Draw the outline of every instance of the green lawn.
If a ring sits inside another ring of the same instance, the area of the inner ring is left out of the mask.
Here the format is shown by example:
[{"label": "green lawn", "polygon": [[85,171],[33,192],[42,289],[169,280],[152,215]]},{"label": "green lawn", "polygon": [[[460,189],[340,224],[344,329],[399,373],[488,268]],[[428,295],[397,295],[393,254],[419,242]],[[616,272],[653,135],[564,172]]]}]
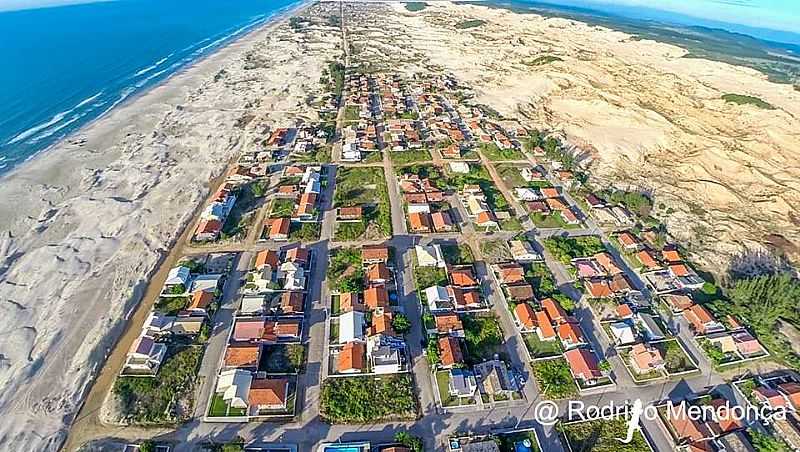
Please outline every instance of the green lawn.
[{"label": "green lawn", "polygon": [[401,165],[429,161],[432,159],[430,152],[425,149],[420,149],[418,150],[390,151],[389,154],[391,161],[395,164]]},{"label": "green lawn", "polygon": [[366,155],[362,160],[363,163],[377,163],[382,161],[383,159],[383,153],[380,151],[374,151],[366,153]]},{"label": "green lawn", "polygon": [[350,423],[368,423],[395,420],[413,420],[417,418],[417,402],[411,376],[407,374],[378,377],[372,376],[337,378],[329,378],[324,381],[322,387],[320,413],[323,419],[335,424]]},{"label": "green lawn", "polygon": [[533,359],[546,357],[557,356],[561,354],[562,350],[558,340],[548,341],[541,341],[536,333],[524,333],[523,338],[526,346]]},{"label": "green lawn", "polygon": [[698,370],[696,366],[691,360],[687,354],[685,353],[676,339],[672,339],[664,342],[655,343],[654,346],[659,349],[664,357],[666,371],[671,374],[696,370]]},{"label": "green lawn", "polygon": [[372,204],[377,206],[373,209],[369,209],[365,214],[368,223],[374,224],[380,233],[386,236],[391,236],[392,232],[391,217],[389,199],[383,168],[361,167],[348,167],[338,169],[336,179],[336,188],[334,198],[335,207],[339,207]]},{"label": "green lawn", "polygon": [[494,143],[485,143],[480,146],[482,154],[491,161],[521,160],[526,158],[522,152],[514,148],[508,149],[501,149]]},{"label": "green lawn", "polygon": [[327,277],[331,288],[344,292],[355,291],[359,291],[363,289],[363,268],[361,264],[361,252],[359,248],[334,248],[329,253],[329,263],[327,271]]},{"label": "green lawn", "polygon": [[362,221],[357,222],[336,223],[334,235],[334,240],[339,241],[352,241],[357,240],[365,234],[366,230],[366,224]]},{"label": "green lawn", "polygon": [[303,153],[293,153],[289,158],[292,162],[303,163],[331,163],[331,149],[329,145],[326,145],[311,152]]},{"label": "green lawn", "polygon": [[175,315],[186,307],[189,301],[188,297],[160,297],[154,307],[155,312],[156,311],[170,316]]},{"label": "green lawn", "polygon": [[437,386],[440,395],[440,399],[442,403],[442,406],[447,407],[463,405],[473,404],[476,402],[471,398],[467,399],[465,398],[453,397],[449,392],[449,372],[446,370],[436,371]]},{"label": "green lawn", "polygon": [[564,358],[553,359],[533,362],[532,365],[533,373],[539,387],[546,397],[553,399],[563,399],[578,396],[577,387],[571,375],[569,366]]},{"label": "green lawn", "polygon": [[462,244],[443,244],[441,247],[443,256],[446,262],[451,265],[471,264],[475,261],[470,247],[466,244],[460,243]]},{"label": "green lawn", "polygon": [[321,228],[321,223],[293,223],[290,225],[289,240],[293,241],[310,242],[318,240],[320,236]]},{"label": "green lawn", "polygon": [[438,285],[440,286],[444,286],[448,284],[448,277],[445,269],[434,267],[421,267],[417,266],[414,270],[416,284],[420,291],[429,287]]},{"label": "green lawn", "polygon": [[522,223],[518,217],[512,217],[505,219],[499,221],[500,228],[505,231],[522,231],[523,227]]},{"label": "green lawn", "polygon": [[220,394],[214,394],[210,408],[207,416],[215,417],[236,416],[244,416],[246,413],[246,409],[238,408],[229,408],[227,402],[225,402]]},{"label": "green lawn", "polygon": [[544,244],[548,251],[563,264],[569,266],[572,259],[591,256],[607,250],[599,237],[595,236],[582,236],[580,237],[552,237],[545,239]]}]

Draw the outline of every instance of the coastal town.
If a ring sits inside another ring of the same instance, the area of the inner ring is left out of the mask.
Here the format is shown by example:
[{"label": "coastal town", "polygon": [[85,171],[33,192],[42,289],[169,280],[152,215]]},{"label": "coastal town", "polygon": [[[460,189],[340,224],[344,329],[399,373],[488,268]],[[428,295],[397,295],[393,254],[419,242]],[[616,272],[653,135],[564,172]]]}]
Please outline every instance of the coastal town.
[{"label": "coastal town", "polygon": [[[358,28],[370,26],[371,6],[320,2],[287,22],[298,39],[317,33],[341,33],[342,57],[329,62],[308,105],[315,115],[264,125],[256,143],[246,146],[212,190],[178,244],[181,253],[151,285],[158,286],[142,318],[104,402],[102,420],[121,451],[209,450],[351,452],[454,451],[756,451],[800,449],[800,377],[775,354],[780,344],[725,304],[729,302],[710,270],[698,264],[655,213],[658,195],[630,187],[596,183],[579,150],[556,131],[543,130],[521,117],[508,117],[477,101],[472,87],[451,73],[434,68],[392,67],[356,45]],[[668,414],[668,403],[702,407],[737,406],[789,411],[785,419],[690,418],[686,412]],[[589,419],[565,415],[573,402],[619,408],[609,418]],[[642,418],[639,430],[627,431],[634,399],[656,408],[657,418]],[[561,416],[542,420],[534,407],[549,401]],[[458,22],[457,28],[469,29],[482,24]],[[402,6],[413,13],[417,3]],[[99,433],[89,441],[107,440]]]}]

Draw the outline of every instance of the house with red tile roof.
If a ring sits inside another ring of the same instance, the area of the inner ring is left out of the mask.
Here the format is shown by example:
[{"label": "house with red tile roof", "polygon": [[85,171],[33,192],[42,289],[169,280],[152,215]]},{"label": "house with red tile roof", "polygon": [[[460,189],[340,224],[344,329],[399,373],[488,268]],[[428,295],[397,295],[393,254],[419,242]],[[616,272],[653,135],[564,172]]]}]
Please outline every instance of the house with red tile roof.
[{"label": "house with red tile roof", "polygon": [[588,296],[592,298],[605,298],[612,297],[614,293],[611,288],[608,281],[604,279],[588,279],[584,281],[584,286],[586,290]]},{"label": "house with red tile roof", "polygon": [[558,334],[564,348],[564,349],[568,349],[580,346],[586,344],[586,341],[580,328],[577,321],[568,321],[558,325]]},{"label": "house with red tile roof", "polygon": [[518,303],[514,309],[514,315],[518,328],[523,332],[531,332],[535,330],[537,325],[536,322],[536,315],[534,309],[527,303]]},{"label": "house with red tile roof", "polygon": [[413,212],[408,215],[409,221],[410,231],[416,233],[427,233],[431,232],[431,221],[430,214],[426,212]]},{"label": "house with red tile roof", "polygon": [[391,274],[387,266],[384,263],[380,262],[379,263],[371,264],[367,267],[365,274],[365,278],[370,286],[377,285],[385,285],[386,283],[391,281]]},{"label": "house with red tile roof", "polygon": [[452,219],[450,215],[447,211],[439,211],[431,213],[431,218],[433,225],[434,230],[437,232],[450,232],[454,230],[454,225]]},{"label": "house with red tile roof", "polygon": [[248,395],[249,407],[252,414],[257,414],[263,410],[281,410],[287,408],[287,397],[289,389],[289,381],[285,378],[271,378],[267,379],[252,379]]},{"label": "house with red tile roof", "polygon": [[631,367],[638,373],[647,373],[656,370],[663,369],[665,364],[664,359],[660,351],[654,347],[639,343],[634,345],[630,352]]},{"label": "house with red tile roof", "polygon": [[452,285],[459,287],[466,288],[475,287],[479,284],[473,272],[471,267],[462,267],[450,269],[449,274]]},{"label": "house with red tile roof", "polygon": [[683,312],[684,316],[696,334],[704,335],[725,330],[724,326],[717,321],[710,312],[700,305],[695,304]]},{"label": "house with red tile roof", "polygon": [[389,253],[388,248],[384,245],[363,245],[362,248],[362,262],[366,264],[382,262],[384,263],[388,262],[389,257]]},{"label": "house with red tile roof", "polygon": [[631,233],[626,231],[621,233],[617,236],[618,241],[625,250],[629,252],[638,251],[642,244],[640,240],[636,236]]},{"label": "house with red tile roof", "polygon": [[376,287],[371,287],[365,290],[364,295],[364,303],[370,310],[383,309],[387,309],[389,306],[389,298],[387,289],[381,285]]},{"label": "house with red tile roof", "polygon": [[463,354],[458,339],[451,336],[446,336],[439,338],[438,343],[440,358],[440,367],[447,369],[451,368],[456,364],[462,364],[464,361]]},{"label": "house with red tile roof", "polygon": [[365,371],[366,351],[366,346],[363,342],[353,341],[345,344],[337,358],[337,369],[338,373],[348,374],[353,373],[361,373]]},{"label": "house with red tile roof", "polygon": [[541,305],[547,314],[548,318],[553,322],[560,323],[566,320],[567,315],[562,306],[555,300],[551,298],[547,298],[541,301]]},{"label": "house with red tile roof", "polygon": [[464,337],[464,328],[462,323],[457,314],[453,312],[447,312],[445,313],[438,313],[433,315],[437,331],[442,334],[446,334],[458,337]]},{"label": "house with red tile roof", "polygon": [[660,268],[660,264],[657,262],[656,257],[653,252],[649,249],[645,249],[637,252],[635,256],[640,263],[648,270],[656,269]]},{"label": "house with red tile roof", "polygon": [[283,241],[288,240],[288,236],[290,227],[290,218],[275,218],[277,219],[270,220],[269,239],[276,241]]},{"label": "house with red tile roof", "polygon": [[526,282],[525,281],[525,271],[521,265],[514,263],[510,263],[506,264],[502,264],[494,265],[493,268],[496,273],[501,284],[512,285]]},{"label": "house with red tile roof", "polygon": [[230,344],[226,350],[225,353],[223,365],[226,369],[235,368],[257,368],[259,363],[261,348],[261,346],[257,344]]},{"label": "house with red tile roof", "polygon": [[603,377],[598,361],[592,352],[583,348],[575,348],[564,353],[564,356],[570,368],[570,371],[574,379],[581,381],[585,385],[591,385],[595,384],[597,380]]}]

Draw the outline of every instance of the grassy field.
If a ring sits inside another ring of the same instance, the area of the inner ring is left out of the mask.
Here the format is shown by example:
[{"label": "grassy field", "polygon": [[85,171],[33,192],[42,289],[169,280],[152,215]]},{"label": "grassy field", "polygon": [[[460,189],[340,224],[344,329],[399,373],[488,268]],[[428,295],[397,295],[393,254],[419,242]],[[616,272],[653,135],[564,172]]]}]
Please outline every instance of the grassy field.
[{"label": "grassy field", "polygon": [[473,364],[479,363],[488,359],[492,359],[494,354],[504,355],[503,344],[503,334],[497,318],[493,315],[483,316],[467,315],[462,317],[465,333],[465,340],[467,347],[467,361]]},{"label": "grassy field", "polygon": [[389,152],[390,159],[395,164],[401,165],[410,164],[418,162],[430,161],[432,158],[430,152],[425,149],[420,149],[416,150],[396,151]]},{"label": "grassy field", "polygon": [[549,360],[539,361],[532,363],[533,373],[539,387],[546,397],[554,399],[562,399],[577,396],[578,392],[577,387],[571,375],[569,366],[564,358],[558,358]]},{"label": "grassy field", "polygon": [[261,362],[258,369],[270,373],[301,373],[305,366],[305,347],[300,344],[275,344],[266,346],[262,350]]},{"label": "grassy field", "polygon": [[390,207],[387,187],[382,168],[349,167],[339,169],[336,178],[336,188],[334,198],[335,208],[368,204],[377,206],[373,209],[368,209],[365,215],[367,222],[367,227],[371,224],[375,225],[378,232],[384,236],[391,236],[392,231]]},{"label": "grassy field", "polygon": [[361,251],[357,248],[340,248],[329,251],[329,263],[327,271],[327,277],[331,288],[344,292],[354,290],[361,290],[363,287],[363,269],[361,265]]},{"label": "grassy field", "polygon": [[321,228],[321,223],[293,223],[290,225],[289,240],[293,241],[310,242],[318,240],[320,236]]},{"label": "grassy field", "polygon": [[562,350],[558,340],[548,341],[541,341],[536,333],[524,333],[523,338],[526,346],[533,359],[555,356],[561,354]]},{"label": "grassy field", "polygon": [[444,259],[448,264],[453,265],[472,264],[475,260],[470,247],[466,244],[460,243],[462,244],[443,244],[441,247]]},{"label": "grassy field", "polygon": [[326,379],[323,384],[321,398],[321,414],[324,419],[334,424],[349,423],[366,423],[397,420],[412,420],[417,418],[417,404],[411,375],[394,375],[381,377],[370,376]]},{"label": "grassy field", "polygon": [[525,156],[522,152],[514,148],[510,149],[501,149],[494,143],[481,144],[481,152],[491,161],[520,160],[524,160]]},{"label": "grassy field", "polygon": [[512,256],[511,251],[506,241],[497,239],[499,240],[486,240],[480,242],[480,246],[481,252],[484,256],[485,260],[490,264],[504,262],[512,260]]},{"label": "grassy field", "polygon": [[616,439],[626,437],[627,421],[622,417],[611,420],[601,420],[559,425],[558,429],[563,432],[571,450],[579,450],[599,452],[650,452],[650,448],[640,430],[636,431],[632,442],[627,444],[621,442]]},{"label": "grassy field", "polygon": [[273,200],[271,205],[269,217],[274,218],[291,217],[294,210],[295,203],[293,199],[284,199],[278,198]]},{"label": "grassy field", "polygon": [[480,186],[487,199],[487,202],[492,210],[505,210],[509,208],[508,202],[499,190],[495,185],[493,180],[484,166],[480,164],[469,164],[469,173],[465,174],[457,173],[452,173],[448,174],[447,185],[451,190],[461,190],[466,185],[474,184]]}]

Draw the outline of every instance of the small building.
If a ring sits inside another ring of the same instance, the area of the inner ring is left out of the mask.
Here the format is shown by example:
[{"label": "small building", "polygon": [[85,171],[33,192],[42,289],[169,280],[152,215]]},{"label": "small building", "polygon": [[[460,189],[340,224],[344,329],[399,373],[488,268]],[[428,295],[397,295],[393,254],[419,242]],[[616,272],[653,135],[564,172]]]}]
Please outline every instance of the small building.
[{"label": "small building", "polygon": [[601,371],[597,360],[593,353],[586,349],[582,348],[575,348],[564,353],[564,356],[568,363],[571,373],[576,380],[580,380],[585,385],[594,385],[603,375]]},{"label": "small building", "polygon": [[527,303],[518,303],[514,309],[514,314],[518,328],[523,332],[533,332],[536,328],[536,318],[535,312],[531,306]]},{"label": "small building", "polygon": [[342,374],[361,373],[365,371],[365,359],[366,347],[363,342],[355,341],[346,343],[338,355],[337,364],[337,372]]},{"label": "small building", "polygon": [[415,245],[415,251],[417,259],[417,265],[423,267],[434,267],[445,268],[446,264],[440,245],[436,244],[431,245]]},{"label": "small building", "polygon": [[248,400],[251,412],[256,415],[263,410],[284,410],[287,406],[287,397],[289,389],[289,381],[285,378],[268,378],[266,379],[255,379],[251,381],[250,389],[248,395]]},{"label": "small building", "polygon": [[665,364],[664,359],[660,351],[656,348],[645,345],[640,343],[633,346],[630,352],[630,362],[631,366],[636,373],[647,373],[649,372],[663,369]]},{"label": "small building", "polygon": [[337,221],[342,222],[357,222],[362,221],[363,217],[363,211],[361,206],[352,206],[350,207],[342,207],[338,209],[337,214]]},{"label": "small building", "polygon": [[531,243],[526,240],[511,240],[509,243],[510,248],[513,259],[518,262],[525,263],[540,261],[542,260],[542,255],[536,252]]},{"label": "small building", "polygon": [[364,337],[364,314],[358,311],[348,311],[339,316],[339,332],[338,343],[343,344],[355,341],[363,341]]},{"label": "small building", "polygon": [[276,241],[284,241],[288,240],[289,231],[290,227],[290,218],[278,218],[271,220],[269,231],[269,239]]},{"label": "small building", "polygon": [[224,370],[219,375],[215,392],[221,395],[222,399],[232,408],[244,409],[248,408],[249,398],[248,396],[252,380],[252,376],[251,372],[239,369]]},{"label": "small building", "polygon": [[458,339],[452,336],[445,336],[438,339],[438,344],[440,359],[440,366],[443,368],[451,368],[457,364],[462,364],[464,360],[460,344]]},{"label": "small building", "polygon": [[474,395],[477,388],[477,385],[474,374],[469,370],[457,368],[453,368],[449,370],[449,392],[451,396],[458,397],[470,397]]},{"label": "small building", "polygon": [[389,253],[388,248],[384,245],[363,245],[362,248],[362,262],[365,264],[379,263],[380,262],[387,263],[389,258]]}]

